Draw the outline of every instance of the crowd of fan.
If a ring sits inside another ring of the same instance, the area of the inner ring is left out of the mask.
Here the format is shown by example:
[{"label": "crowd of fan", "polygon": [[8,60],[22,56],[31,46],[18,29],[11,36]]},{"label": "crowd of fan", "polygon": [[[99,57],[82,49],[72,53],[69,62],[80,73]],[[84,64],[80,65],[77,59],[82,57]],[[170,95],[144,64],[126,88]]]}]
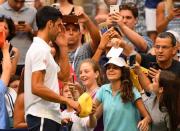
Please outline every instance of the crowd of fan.
[{"label": "crowd of fan", "polygon": [[[25,6],[25,0],[7,0],[0,4],[0,58],[1,62],[0,67],[1,74],[0,81],[0,129],[8,130],[57,131],[104,131],[146,131],[150,130],[155,131],[180,131],[180,89],[180,0],[101,0],[97,1],[97,6],[96,15],[92,20],[85,12],[83,7],[73,4],[73,0],[61,0],[50,6],[44,6],[42,2],[37,0],[34,7]],[[90,95],[93,100],[92,112],[83,118],[78,115],[83,109],[78,102],[79,97],[85,92]]]}]

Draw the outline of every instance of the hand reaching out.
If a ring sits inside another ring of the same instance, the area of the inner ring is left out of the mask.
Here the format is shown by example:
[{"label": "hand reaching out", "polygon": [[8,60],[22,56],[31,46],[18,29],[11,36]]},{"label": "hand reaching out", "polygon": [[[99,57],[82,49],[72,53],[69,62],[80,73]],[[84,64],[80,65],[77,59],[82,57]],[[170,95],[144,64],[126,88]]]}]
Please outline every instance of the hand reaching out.
[{"label": "hand reaching out", "polygon": [[149,131],[149,120],[146,118],[145,118],[139,122],[137,127],[138,127],[140,131]]}]

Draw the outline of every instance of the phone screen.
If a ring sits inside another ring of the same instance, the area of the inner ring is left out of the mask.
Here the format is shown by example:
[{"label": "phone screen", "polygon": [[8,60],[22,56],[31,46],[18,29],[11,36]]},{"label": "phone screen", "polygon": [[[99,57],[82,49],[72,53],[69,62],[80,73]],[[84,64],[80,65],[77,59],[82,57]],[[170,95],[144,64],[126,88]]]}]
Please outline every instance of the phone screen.
[{"label": "phone screen", "polygon": [[25,21],[18,21],[19,26],[20,25],[24,25],[25,23]]},{"label": "phone screen", "polygon": [[132,55],[130,56],[129,57],[129,66],[132,67],[133,67],[136,62],[136,55]]}]

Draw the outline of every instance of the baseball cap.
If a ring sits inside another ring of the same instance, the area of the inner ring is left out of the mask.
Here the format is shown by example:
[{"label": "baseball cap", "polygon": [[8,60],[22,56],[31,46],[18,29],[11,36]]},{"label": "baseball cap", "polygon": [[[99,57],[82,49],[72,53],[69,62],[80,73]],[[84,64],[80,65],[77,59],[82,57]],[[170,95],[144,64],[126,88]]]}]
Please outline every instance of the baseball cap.
[{"label": "baseball cap", "polygon": [[127,65],[124,59],[125,58],[119,57],[111,57],[109,60],[104,66],[108,66],[106,65],[111,64],[118,66],[119,67],[123,67]]},{"label": "baseball cap", "polygon": [[92,109],[93,101],[91,97],[88,93],[86,93],[86,92],[82,94],[78,99],[78,103],[80,104],[81,110],[79,116],[82,117],[86,117],[91,113]]}]

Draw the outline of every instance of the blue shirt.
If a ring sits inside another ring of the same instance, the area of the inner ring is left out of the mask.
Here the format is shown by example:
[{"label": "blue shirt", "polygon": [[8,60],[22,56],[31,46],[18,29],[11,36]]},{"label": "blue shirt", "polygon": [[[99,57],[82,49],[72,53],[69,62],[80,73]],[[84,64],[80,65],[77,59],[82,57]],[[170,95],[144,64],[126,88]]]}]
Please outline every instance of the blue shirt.
[{"label": "blue shirt", "polygon": [[103,117],[104,127],[104,131],[138,131],[137,126],[139,120],[139,114],[136,107],[134,103],[137,99],[141,98],[141,96],[139,92],[134,88],[133,87],[134,98],[134,102],[131,102],[123,103],[119,91],[114,97],[112,94],[111,84],[105,84],[99,89],[96,95],[96,99],[102,103],[103,105]]},{"label": "blue shirt", "polygon": [[4,84],[2,80],[0,80],[0,129],[7,129],[9,126],[9,121],[8,123],[9,119],[8,121],[8,115],[5,102],[5,93],[7,92],[7,88]]}]

